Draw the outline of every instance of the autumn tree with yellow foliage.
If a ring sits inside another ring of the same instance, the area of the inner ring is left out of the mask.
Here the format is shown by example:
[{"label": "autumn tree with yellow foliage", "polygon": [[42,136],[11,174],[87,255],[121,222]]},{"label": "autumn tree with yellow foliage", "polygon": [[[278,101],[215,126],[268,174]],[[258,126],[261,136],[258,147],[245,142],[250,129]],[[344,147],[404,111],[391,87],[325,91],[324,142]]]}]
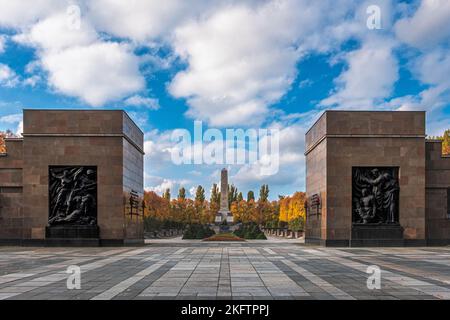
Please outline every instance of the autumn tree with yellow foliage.
[{"label": "autumn tree with yellow foliage", "polygon": [[286,223],[291,229],[294,225],[297,229],[303,227],[306,216],[305,206],[306,196],[304,192],[297,192],[290,196],[284,197],[280,197],[279,204],[279,221]]},{"label": "autumn tree with yellow foliage", "polygon": [[443,140],[442,145],[442,151],[443,155],[450,155],[450,129],[449,129],[445,131],[442,140]]},{"label": "autumn tree with yellow foliage", "polygon": [[434,140],[441,140],[442,142],[442,154],[447,156],[450,155],[450,129],[446,129],[448,130],[445,130],[443,135],[441,136],[428,136],[427,139]]},{"label": "autumn tree with yellow foliage", "polygon": [[4,134],[0,132],[0,154],[2,154],[6,153],[6,147],[4,139],[5,138]]},{"label": "autumn tree with yellow foliage", "polygon": [[8,130],[4,131],[0,131],[0,154],[3,154],[7,152],[6,144],[5,139],[6,138],[17,137],[11,130]]}]

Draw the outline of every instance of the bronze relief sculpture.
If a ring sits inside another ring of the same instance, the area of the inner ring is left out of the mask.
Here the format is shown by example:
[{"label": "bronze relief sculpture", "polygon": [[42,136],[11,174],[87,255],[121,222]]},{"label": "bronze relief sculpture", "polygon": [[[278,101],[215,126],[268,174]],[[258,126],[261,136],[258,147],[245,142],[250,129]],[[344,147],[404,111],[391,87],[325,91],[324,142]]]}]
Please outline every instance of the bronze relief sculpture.
[{"label": "bronze relief sculpture", "polygon": [[399,222],[398,211],[399,188],[398,175],[398,167],[354,167],[352,175],[353,183],[352,187],[353,209],[353,223],[370,224],[376,223],[395,224]]},{"label": "bronze relief sculpture", "polygon": [[49,226],[60,225],[97,225],[97,171],[96,167],[88,166],[49,166],[49,218],[48,222]]}]

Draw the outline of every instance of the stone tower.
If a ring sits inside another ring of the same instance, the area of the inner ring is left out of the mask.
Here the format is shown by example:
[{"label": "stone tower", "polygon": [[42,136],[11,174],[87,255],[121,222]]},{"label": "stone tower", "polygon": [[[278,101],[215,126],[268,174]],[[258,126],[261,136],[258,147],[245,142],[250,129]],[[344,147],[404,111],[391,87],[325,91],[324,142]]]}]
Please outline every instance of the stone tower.
[{"label": "stone tower", "polygon": [[233,222],[233,218],[231,213],[229,209],[228,194],[228,172],[225,168],[221,170],[221,186],[220,191],[221,189],[220,204],[220,208],[216,216],[215,222],[220,223],[224,221],[225,220],[228,222]]}]

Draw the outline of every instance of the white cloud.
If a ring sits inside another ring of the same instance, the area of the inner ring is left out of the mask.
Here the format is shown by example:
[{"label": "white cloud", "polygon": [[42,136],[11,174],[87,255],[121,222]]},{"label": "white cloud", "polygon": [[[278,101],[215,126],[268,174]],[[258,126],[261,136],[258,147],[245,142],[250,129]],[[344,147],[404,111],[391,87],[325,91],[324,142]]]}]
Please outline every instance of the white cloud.
[{"label": "white cloud", "polygon": [[137,111],[133,111],[127,110],[127,112],[130,117],[139,127],[143,127],[147,124],[148,120],[148,114],[145,112]]},{"label": "white cloud", "polygon": [[312,80],[308,79],[303,79],[305,80],[300,81],[299,86],[299,88],[304,88],[312,86],[314,82]]},{"label": "white cloud", "polygon": [[189,193],[191,197],[191,198],[195,198],[196,194],[197,187],[193,186],[190,188],[189,189]]},{"label": "white cloud", "polygon": [[434,117],[433,112],[447,105],[450,98],[450,79],[448,76],[450,73],[450,51],[443,49],[435,49],[435,50],[425,53],[418,57],[410,63],[412,72],[421,83],[429,86],[416,95],[409,95],[395,98],[390,100],[387,104],[389,107],[404,111],[411,110],[424,110],[428,111],[427,117]]},{"label": "white cloud", "polygon": [[[132,47],[126,44],[102,41],[90,24],[88,20],[82,20],[79,29],[70,27],[66,12],[51,15],[12,38],[17,42],[37,48],[39,62],[34,62],[47,72],[49,85],[58,92],[66,95],[76,97],[93,106],[101,106],[109,102],[117,100],[134,93],[144,88],[145,82],[139,70],[139,59],[132,51]],[[30,77],[26,84],[35,85],[37,78]],[[33,64],[32,69],[36,69]]]},{"label": "white cloud", "polygon": [[212,125],[223,126],[239,124],[251,125],[260,123],[267,115],[270,105],[278,101],[288,90],[297,74],[296,63],[307,49],[316,49],[317,41],[312,41],[312,34],[316,35],[334,19],[342,18],[343,13],[334,2],[324,1],[316,2],[287,0],[265,2],[255,7],[241,5],[231,6],[218,11],[210,17],[192,22],[176,29],[173,44],[176,53],[188,62],[187,69],[178,73],[170,84],[169,89],[174,96],[186,98],[190,107],[188,115],[194,118],[206,120]]},{"label": "white cloud", "polygon": [[11,69],[8,65],[0,63],[0,86],[9,87],[9,88],[17,86],[20,82],[19,78],[15,71]]},{"label": "white cloud", "polygon": [[35,0],[31,1],[27,0],[0,0],[0,26],[14,28],[23,28],[52,13],[67,7],[67,2],[58,0]]},{"label": "white cloud", "polygon": [[18,125],[16,131],[15,135],[16,134],[18,136],[22,136],[23,130],[23,120],[21,120]]},{"label": "white cloud", "polygon": [[42,57],[42,64],[49,73],[49,83],[58,91],[67,95],[79,97],[91,105],[96,106],[100,106],[110,101],[119,99],[129,94],[143,89],[144,85],[144,80],[139,71],[138,58],[131,53],[129,48],[125,45],[114,43],[103,43],[99,42],[88,46],[75,47],[55,53],[45,54]]},{"label": "white cloud", "polygon": [[291,124],[284,122],[273,123],[270,127],[279,129],[279,171],[274,175],[269,176],[261,174],[261,163],[248,164],[240,167],[231,179],[240,185],[248,187],[262,183],[269,183],[270,185],[287,186],[296,185],[295,188],[301,189],[304,185],[303,179],[305,175],[304,172],[304,136],[310,120]]},{"label": "white cloud", "polygon": [[98,29],[119,37],[132,39],[139,42],[151,42],[158,38],[170,35],[171,31],[178,25],[187,19],[205,11],[212,2],[203,0],[195,0],[191,1],[179,0],[167,0],[163,1],[153,0],[132,0],[128,1],[114,0],[93,0],[88,3],[89,10],[88,14]]},{"label": "white cloud", "polygon": [[[190,106],[188,113],[191,117],[207,120],[211,125],[259,124],[267,117],[271,105],[279,100],[289,89],[297,74],[296,64],[301,56],[309,50],[325,51],[344,40],[343,30],[356,30],[355,24],[346,23],[345,19],[354,6],[350,0],[312,2],[305,0],[287,0],[249,1],[222,0],[213,2],[204,0],[185,1],[181,0],[156,1],[152,0],[133,1],[104,0],[80,1],[81,13],[81,28],[76,30],[68,26],[70,16],[67,10],[70,3],[59,3],[41,0],[30,8],[28,2],[19,0],[13,4],[1,1],[8,15],[0,14],[0,24],[16,27],[20,34],[13,38],[18,42],[37,48],[40,64],[48,74],[48,82],[57,92],[76,97],[95,106],[120,99],[140,91],[145,84],[138,68],[149,57],[137,59],[130,46],[137,44],[155,48],[168,45],[175,51],[169,57],[179,56],[188,64],[187,69],[177,74],[170,84],[169,89],[174,96],[186,98]],[[124,39],[133,41],[127,50],[125,45],[113,46],[112,41],[124,43]],[[36,78],[29,77],[28,85],[34,85]],[[148,100],[142,103],[154,108],[155,104]],[[175,59],[169,58],[163,63],[171,63]],[[100,62],[99,55],[107,58]],[[109,37],[111,42],[105,42]]]},{"label": "white cloud", "polygon": [[414,14],[413,16],[400,19],[395,26],[397,37],[404,42],[412,46],[426,49],[450,40],[450,29],[449,25],[450,17],[450,1],[446,0],[425,0],[420,2],[420,6]]},{"label": "white cloud", "polygon": [[18,136],[22,136],[21,135],[23,131],[23,117],[22,113],[16,113],[18,114],[13,114],[2,116],[0,118],[0,123],[5,123],[11,125],[15,125],[17,124],[16,132],[14,133]]},{"label": "white cloud", "polygon": [[414,69],[420,80],[424,83],[438,86],[443,85],[450,87],[450,50],[436,49],[432,51],[422,55],[415,61],[414,65]]},{"label": "white cloud", "polygon": [[0,117],[0,122],[11,124],[14,124],[19,122],[22,121],[23,116],[22,115],[21,113],[16,113],[18,114],[12,114]]},{"label": "white cloud", "polygon": [[67,13],[63,12],[52,15],[45,19],[40,21],[31,27],[28,31],[15,36],[12,38],[17,42],[24,44],[35,45],[44,50],[57,51],[77,46],[88,45],[94,43],[97,39],[97,33],[91,26],[88,21],[84,20],[80,24],[80,28],[71,27],[68,23],[68,18]]},{"label": "white cloud", "polygon": [[352,109],[373,109],[382,99],[387,98],[391,95],[394,83],[398,80],[398,63],[392,51],[394,42],[388,39],[378,38],[372,38],[365,42],[360,49],[347,53],[343,56],[348,66],[335,81],[337,89],[333,92],[331,96],[325,99],[320,103],[324,106],[335,106],[339,108]]},{"label": "white cloud", "polygon": [[41,81],[42,81],[42,78],[38,75],[34,75],[32,76],[27,78],[23,80],[23,84],[27,86],[34,87]]},{"label": "white cloud", "polygon": [[124,102],[125,105],[128,106],[144,107],[150,110],[158,110],[160,107],[158,99],[139,96],[140,95],[134,95],[134,96],[127,98]]},{"label": "white cloud", "polygon": [[153,191],[161,195],[166,189],[170,189],[172,198],[176,197],[179,189],[189,183],[189,180],[179,179],[181,180],[175,179],[170,179],[164,178],[157,176],[146,175],[145,179],[147,187],[144,189],[147,191]]},{"label": "white cloud", "polygon": [[164,163],[171,163],[171,150],[176,143],[171,141],[171,131],[160,132],[160,131],[155,129],[145,134],[144,149],[145,154],[145,158],[148,163],[153,163],[152,166],[156,168],[155,165],[160,165]]}]

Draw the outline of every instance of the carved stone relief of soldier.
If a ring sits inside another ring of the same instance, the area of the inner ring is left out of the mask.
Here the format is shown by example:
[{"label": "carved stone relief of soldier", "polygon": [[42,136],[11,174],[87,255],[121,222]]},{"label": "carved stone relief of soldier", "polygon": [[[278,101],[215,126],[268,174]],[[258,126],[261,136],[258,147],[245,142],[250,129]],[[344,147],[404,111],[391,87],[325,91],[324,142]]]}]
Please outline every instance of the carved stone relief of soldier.
[{"label": "carved stone relief of soldier", "polygon": [[82,166],[73,167],[51,166],[49,169],[49,206],[50,208],[48,224],[51,226],[56,225],[97,225],[97,184],[96,167],[80,167]]},{"label": "carved stone relief of soldier", "polygon": [[353,183],[352,187],[353,199],[353,222],[366,224],[373,223],[398,223],[398,201],[399,195],[398,168],[370,168],[360,167],[358,168],[353,168]]}]

